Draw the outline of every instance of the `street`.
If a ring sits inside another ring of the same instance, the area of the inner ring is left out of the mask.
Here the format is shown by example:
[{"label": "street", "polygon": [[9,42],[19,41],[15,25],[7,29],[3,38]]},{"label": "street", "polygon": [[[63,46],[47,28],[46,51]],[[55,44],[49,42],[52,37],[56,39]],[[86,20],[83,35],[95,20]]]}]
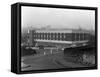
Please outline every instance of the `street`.
[{"label": "street", "polygon": [[53,52],[56,50],[52,50],[52,53],[51,50],[47,50],[49,51],[45,50],[43,51],[42,49],[41,53],[33,56],[33,55],[22,57],[22,63],[21,61],[22,65],[22,70],[21,68],[22,71],[29,70],[40,70],[49,69],[53,69],[68,68],[82,67],[86,67],[85,66],[73,63],[69,62],[66,62],[63,58],[63,52],[61,51]]}]

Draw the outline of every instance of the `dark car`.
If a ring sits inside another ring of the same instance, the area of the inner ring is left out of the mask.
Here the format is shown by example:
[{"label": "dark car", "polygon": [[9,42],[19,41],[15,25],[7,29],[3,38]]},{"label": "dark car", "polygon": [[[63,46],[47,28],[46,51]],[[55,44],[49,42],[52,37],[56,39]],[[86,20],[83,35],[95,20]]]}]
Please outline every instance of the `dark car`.
[{"label": "dark car", "polygon": [[21,56],[25,56],[37,54],[36,51],[36,50],[30,48],[24,47],[22,47],[21,50]]},{"label": "dark car", "polygon": [[44,46],[42,45],[37,46],[40,48],[38,49],[44,49]]}]

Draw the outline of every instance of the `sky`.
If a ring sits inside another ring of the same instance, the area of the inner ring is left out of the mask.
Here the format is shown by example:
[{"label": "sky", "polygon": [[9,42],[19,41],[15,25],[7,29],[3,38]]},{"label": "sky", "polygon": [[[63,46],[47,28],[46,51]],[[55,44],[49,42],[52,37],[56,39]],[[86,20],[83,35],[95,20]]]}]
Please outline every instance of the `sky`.
[{"label": "sky", "polygon": [[36,7],[32,7],[22,6],[21,9],[22,9],[21,12],[22,29],[29,27],[31,27],[31,26],[35,28],[38,28],[50,26],[52,28],[60,28],[58,29],[65,28],[78,29],[80,28],[90,30],[92,29],[93,31],[95,28],[95,11],[91,10],[87,10],[71,9],[67,9],[51,8]]}]

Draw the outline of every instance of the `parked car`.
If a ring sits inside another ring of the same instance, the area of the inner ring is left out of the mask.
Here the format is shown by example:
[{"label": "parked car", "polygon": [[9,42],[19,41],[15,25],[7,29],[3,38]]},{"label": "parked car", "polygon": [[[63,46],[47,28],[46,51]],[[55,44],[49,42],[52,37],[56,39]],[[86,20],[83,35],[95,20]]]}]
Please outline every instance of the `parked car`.
[{"label": "parked car", "polygon": [[44,49],[44,46],[42,45],[37,46],[40,48],[38,49]]},{"label": "parked car", "polygon": [[38,54],[35,52],[37,51],[28,47],[22,47],[21,50],[21,56],[24,56]]}]

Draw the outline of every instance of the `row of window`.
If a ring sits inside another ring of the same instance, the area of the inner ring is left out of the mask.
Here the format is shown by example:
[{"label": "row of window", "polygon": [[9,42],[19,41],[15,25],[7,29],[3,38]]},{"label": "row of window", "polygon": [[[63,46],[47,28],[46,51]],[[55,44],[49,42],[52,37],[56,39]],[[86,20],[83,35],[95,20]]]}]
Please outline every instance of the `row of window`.
[{"label": "row of window", "polygon": [[89,39],[89,35],[85,33],[34,33],[33,35],[34,39],[41,39],[45,40],[43,39],[48,40],[56,40],[69,41],[76,41],[85,40]]}]

